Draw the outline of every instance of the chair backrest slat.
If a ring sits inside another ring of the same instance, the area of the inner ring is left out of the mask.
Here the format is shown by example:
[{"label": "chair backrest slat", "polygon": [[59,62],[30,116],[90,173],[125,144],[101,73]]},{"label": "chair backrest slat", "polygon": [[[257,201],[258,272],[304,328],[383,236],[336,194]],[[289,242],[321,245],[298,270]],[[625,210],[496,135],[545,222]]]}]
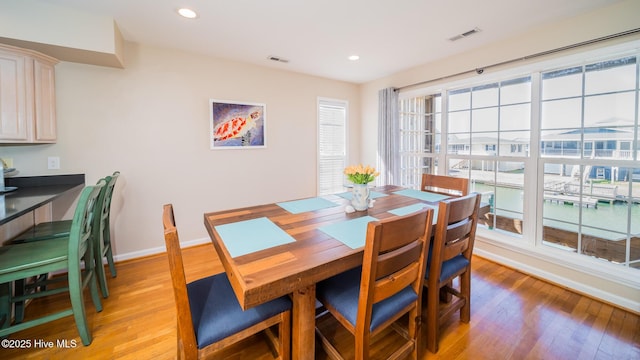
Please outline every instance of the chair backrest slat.
[{"label": "chair backrest slat", "polygon": [[385,277],[375,282],[374,288],[373,303],[377,303],[397,293],[415,282],[415,278],[420,274],[419,262],[406,267],[390,276]]},{"label": "chair backrest slat", "polygon": [[421,191],[428,191],[446,194],[451,194],[461,196],[466,196],[469,191],[469,180],[466,178],[429,174],[422,174]]},{"label": "chair backrest slat", "polygon": [[417,242],[413,242],[401,248],[379,255],[376,272],[376,276],[378,279],[393,273],[405,267],[418,259],[422,250],[421,244]]},{"label": "chair backrest slat", "polygon": [[453,258],[458,255],[464,252],[468,248],[469,244],[469,237],[465,237],[464,239],[460,239],[452,243],[447,243],[444,248],[443,261],[446,261]]},{"label": "chair backrest slat", "polygon": [[[470,219],[465,219],[465,220],[457,222],[448,226],[447,229],[446,244],[451,243],[466,236],[470,233],[471,229],[474,224]],[[471,214],[467,215],[470,216]]]},{"label": "chair backrest slat", "polygon": [[172,204],[166,204],[163,208],[163,219],[164,235],[173,287],[174,295],[176,303],[178,327],[178,340],[182,347],[188,359],[190,354],[197,354],[197,346],[195,334],[193,328],[192,318],[187,291],[187,286],[178,233],[176,228],[174,214]]}]

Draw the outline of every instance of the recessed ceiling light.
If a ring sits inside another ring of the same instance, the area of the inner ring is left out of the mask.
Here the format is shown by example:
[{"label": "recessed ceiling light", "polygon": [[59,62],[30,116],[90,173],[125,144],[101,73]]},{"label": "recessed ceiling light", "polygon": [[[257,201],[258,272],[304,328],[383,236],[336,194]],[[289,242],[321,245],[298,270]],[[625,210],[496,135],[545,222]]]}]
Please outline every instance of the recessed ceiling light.
[{"label": "recessed ceiling light", "polygon": [[352,61],[356,61],[359,60],[360,57],[357,55],[352,55],[347,58]]},{"label": "recessed ceiling light", "polygon": [[194,11],[190,9],[186,8],[180,8],[179,10],[178,8],[178,13],[182,16],[186,18],[193,19],[197,17],[197,13]]}]

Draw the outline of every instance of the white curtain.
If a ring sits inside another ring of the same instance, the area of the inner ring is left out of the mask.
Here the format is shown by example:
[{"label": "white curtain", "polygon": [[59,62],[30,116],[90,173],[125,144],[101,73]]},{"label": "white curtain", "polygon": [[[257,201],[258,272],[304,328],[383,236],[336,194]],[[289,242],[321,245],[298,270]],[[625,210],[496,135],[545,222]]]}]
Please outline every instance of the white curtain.
[{"label": "white curtain", "polygon": [[377,164],[380,174],[377,185],[395,185],[399,183],[399,158],[400,160],[398,143],[399,139],[398,108],[398,93],[396,89],[392,88],[387,88],[379,91],[379,106],[378,137],[378,157]]}]

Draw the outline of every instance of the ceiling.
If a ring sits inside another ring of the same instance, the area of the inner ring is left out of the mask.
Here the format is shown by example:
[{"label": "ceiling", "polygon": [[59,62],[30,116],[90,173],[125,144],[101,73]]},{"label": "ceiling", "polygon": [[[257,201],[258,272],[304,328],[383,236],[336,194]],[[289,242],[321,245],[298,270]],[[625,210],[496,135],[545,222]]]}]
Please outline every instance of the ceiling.
[{"label": "ceiling", "polygon": [[[363,83],[500,40],[543,24],[560,20],[615,3],[620,0],[447,0],[325,0],[321,1],[287,0],[40,0],[56,5],[113,17],[127,41],[181,50],[356,83]],[[199,13],[198,18],[191,20],[178,16],[176,10],[180,7],[188,7]],[[476,34],[454,42],[447,39],[476,28],[482,30]],[[269,55],[290,60],[286,63],[268,60]],[[349,61],[348,56],[356,54],[360,56],[359,61]]]}]

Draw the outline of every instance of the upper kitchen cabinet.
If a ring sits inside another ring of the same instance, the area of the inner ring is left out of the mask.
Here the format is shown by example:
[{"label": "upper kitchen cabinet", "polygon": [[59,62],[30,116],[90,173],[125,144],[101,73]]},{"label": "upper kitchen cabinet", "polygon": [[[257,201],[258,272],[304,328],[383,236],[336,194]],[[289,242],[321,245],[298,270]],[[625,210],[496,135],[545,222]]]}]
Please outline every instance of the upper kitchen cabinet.
[{"label": "upper kitchen cabinet", "polygon": [[0,143],[9,143],[13,144],[26,143],[55,143],[57,138],[56,129],[55,88],[55,66],[58,60],[46,55],[31,50],[0,44]]}]

